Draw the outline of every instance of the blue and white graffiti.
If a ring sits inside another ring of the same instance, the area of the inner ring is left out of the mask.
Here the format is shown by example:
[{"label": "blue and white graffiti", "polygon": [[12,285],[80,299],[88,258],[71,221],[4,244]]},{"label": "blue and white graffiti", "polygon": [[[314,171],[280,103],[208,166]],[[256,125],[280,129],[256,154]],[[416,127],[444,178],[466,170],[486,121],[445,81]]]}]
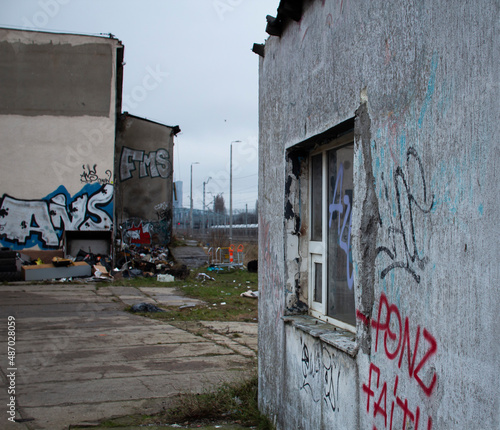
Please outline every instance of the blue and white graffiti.
[{"label": "blue and white graffiti", "polygon": [[[345,190],[345,194],[342,196],[344,173],[344,164],[340,163],[334,189],[332,202],[329,206],[329,211],[330,215],[329,222],[329,228],[331,228],[333,215],[338,211],[338,242],[341,249],[346,255],[346,267],[347,281],[349,290],[352,290],[354,278],[353,271],[351,268],[352,264],[351,236],[352,214],[352,190]],[[341,227],[341,218],[343,215],[343,221]],[[338,203],[336,203],[337,199],[338,195]]]},{"label": "blue and white graffiti", "polygon": [[76,194],[72,197],[63,185],[56,190],[40,200],[20,200],[4,194],[1,200],[0,209],[0,243],[4,246],[17,250],[34,247],[45,249],[60,248],[64,230],[108,230],[112,228],[113,220],[113,186],[109,184],[102,185],[95,183],[86,185]]}]

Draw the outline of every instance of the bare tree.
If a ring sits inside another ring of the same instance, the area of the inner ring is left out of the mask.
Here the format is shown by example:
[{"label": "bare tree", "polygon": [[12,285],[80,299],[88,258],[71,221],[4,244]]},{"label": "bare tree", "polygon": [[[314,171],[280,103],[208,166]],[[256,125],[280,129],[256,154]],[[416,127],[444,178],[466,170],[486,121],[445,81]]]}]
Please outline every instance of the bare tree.
[{"label": "bare tree", "polygon": [[215,196],[214,201],[214,212],[217,214],[225,214],[226,210],[225,208],[225,204],[224,197],[221,195],[223,194],[219,194]]}]

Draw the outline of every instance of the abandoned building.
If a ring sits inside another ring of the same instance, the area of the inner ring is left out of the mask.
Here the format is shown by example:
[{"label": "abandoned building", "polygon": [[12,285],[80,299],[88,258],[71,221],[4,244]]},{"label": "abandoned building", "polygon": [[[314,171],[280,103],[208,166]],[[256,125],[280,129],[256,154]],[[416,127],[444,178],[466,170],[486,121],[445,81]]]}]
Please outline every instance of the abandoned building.
[{"label": "abandoned building", "polygon": [[[121,116],[124,47],[117,38],[18,30],[2,28],[0,33],[0,119],[2,156],[0,163],[0,245],[16,250],[51,250],[64,248],[69,236],[101,243],[99,250],[93,248],[92,252],[108,253],[118,225],[146,228],[152,220],[161,221],[161,234],[154,236],[164,243],[170,239],[172,195],[172,155],[173,137],[180,127],[168,127],[125,114]],[[131,208],[129,196],[137,201],[139,194],[141,205],[151,204],[147,207]],[[116,196],[115,183],[121,193]],[[135,231],[128,236],[140,234]]]},{"label": "abandoned building", "polygon": [[120,116],[116,145],[115,170],[116,174],[115,193],[116,220],[119,227],[122,240],[129,244],[166,244],[170,242],[172,229],[173,209],[173,166],[172,159],[174,142],[173,137],[181,131],[178,126],[171,127],[125,113]]},{"label": "abandoned building", "polygon": [[264,45],[254,45],[253,51],[259,55],[259,301],[259,407],[281,430],[298,429],[500,429],[500,355],[498,239],[499,165],[499,5],[498,1],[456,2],[317,0],[281,0],[276,16],[267,16],[269,36]]}]

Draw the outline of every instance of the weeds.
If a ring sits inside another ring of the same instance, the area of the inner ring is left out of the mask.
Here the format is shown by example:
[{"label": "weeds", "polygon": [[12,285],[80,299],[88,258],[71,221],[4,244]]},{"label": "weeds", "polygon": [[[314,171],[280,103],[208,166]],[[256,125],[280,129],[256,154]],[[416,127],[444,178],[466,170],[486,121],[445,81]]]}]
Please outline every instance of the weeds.
[{"label": "weeds", "polygon": [[[257,399],[258,377],[254,374],[251,378],[233,383],[224,383],[213,392],[206,391],[200,394],[191,393],[185,394],[179,394],[175,400],[176,407],[167,409],[157,415],[146,415],[142,414],[122,417],[107,420],[101,423],[99,428],[145,427],[162,428],[180,427],[178,423],[182,423],[182,428],[213,428],[217,428],[231,424],[236,425],[240,428],[249,428],[261,430],[274,430],[275,428],[270,420],[259,412]],[[81,427],[76,426],[71,428],[80,429]]]},{"label": "weeds", "polygon": [[251,378],[236,384],[225,383],[218,387],[215,392],[207,392],[200,394],[183,394],[179,399],[179,406],[166,411],[156,418],[160,418],[162,422],[171,423],[180,422],[207,421],[229,421],[247,426],[251,426],[261,430],[273,430],[272,423],[264,416],[259,412],[257,396],[258,384],[258,379],[256,375]]}]

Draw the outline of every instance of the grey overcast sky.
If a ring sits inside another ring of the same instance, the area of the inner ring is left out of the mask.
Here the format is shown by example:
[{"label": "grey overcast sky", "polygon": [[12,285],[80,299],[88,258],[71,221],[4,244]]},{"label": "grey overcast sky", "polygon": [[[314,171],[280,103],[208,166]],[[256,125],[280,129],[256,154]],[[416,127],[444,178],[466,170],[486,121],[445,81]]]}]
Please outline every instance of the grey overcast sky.
[{"label": "grey overcast sky", "polygon": [[[183,181],[183,207],[189,207],[189,195],[191,163],[200,162],[193,167],[193,196],[195,208],[202,208],[203,184],[211,176],[206,186],[206,203],[210,202],[215,194],[222,193],[229,209],[229,162],[231,141],[241,141],[233,144],[233,208],[254,210],[257,197],[258,167],[257,158],[258,124],[258,56],[251,51],[253,43],[263,43],[268,36],[265,32],[267,14],[275,16],[279,0],[144,0],[140,2],[127,0],[0,0],[0,26],[96,35],[112,33],[125,46],[124,87],[124,111],[168,125],[179,125],[182,131],[175,140],[174,155],[174,180]],[[152,91],[151,84],[144,86],[142,81],[151,82],[147,75],[152,75],[158,84]]]}]

